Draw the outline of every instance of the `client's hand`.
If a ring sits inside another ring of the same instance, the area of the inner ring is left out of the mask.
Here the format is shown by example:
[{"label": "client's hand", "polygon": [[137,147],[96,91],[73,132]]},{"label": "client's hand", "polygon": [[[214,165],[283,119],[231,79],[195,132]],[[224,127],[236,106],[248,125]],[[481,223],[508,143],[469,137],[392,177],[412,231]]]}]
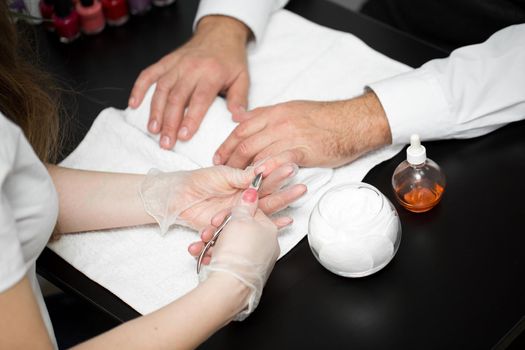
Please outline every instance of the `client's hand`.
[{"label": "client's hand", "polygon": [[199,21],[194,35],[186,44],[161,59],[141,72],[135,83],[129,99],[129,107],[136,108],[140,105],[149,87],[156,82],[156,88],[152,99],[148,127],[150,133],[161,134],[160,146],[165,149],[172,149],[178,139],[185,141],[190,140],[199,127],[208,109],[218,94],[223,92],[226,96],[228,109],[234,116],[247,108],[249,77],[246,54],[246,45],[251,32],[242,22],[228,16],[206,16]]},{"label": "client's hand", "polygon": [[[196,230],[200,230],[210,223],[213,216],[220,212],[229,211],[238,199],[241,192],[248,187],[255,176],[254,168],[250,167],[245,170],[236,169],[225,166],[217,166],[190,171],[184,171],[165,173],[155,170],[150,171],[141,187],[141,194],[145,209],[159,223],[162,235],[166,232],[172,224],[176,223],[188,226]],[[281,189],[297,172],[297,165],[288,163],[278,168],[265,177],[259,192],[261,197],[259,206],[263,212],[269,215],[286,207],[306,192],[306,186],[300,184]]]},{"label": "client's hand", "polygon": [[277,237],[277,228],[272,222],[257,206],[257,190],[249,189],[244,191],[236,206],[232,210],[232,218],[223,231],[214,248],[214,252],[209,265],[205,266],[199,276],[201,281],[206,280],[209,276],[227,274],[233,276],[250,288],[251,292],[246,301],[246,308],[236,316],[235,320],[243,320],[256,308],[262,293],[263,288],[274,265],[280,253]]},{"label": "client's hand", "polygon": [[352,161],[370,151],[391,143],[390,129],[387,118],[377,97],[373,92],[369,92],[351,100],[327,102],[303,101],[293,101],[255,109],[240,116],[241,122],[221,145],[214,156],[214,163],[243,168],[246,164],[266,158],[271,157],[270,161],[264,163],[267,172],[278,165],[290,162],[307,167],[336,167]]}]

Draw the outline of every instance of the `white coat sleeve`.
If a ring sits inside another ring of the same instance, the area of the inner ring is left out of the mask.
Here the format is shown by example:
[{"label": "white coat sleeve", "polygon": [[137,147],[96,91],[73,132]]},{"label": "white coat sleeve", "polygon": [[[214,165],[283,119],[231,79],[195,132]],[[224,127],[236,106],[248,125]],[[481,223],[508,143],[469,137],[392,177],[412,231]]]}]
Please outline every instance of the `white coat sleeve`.
[{"label": "white coat sleeve", "polygon": [[468,138],[486,134],[508,123],[525,118],[525,23],[500,30],[483,43],[460,48],[454,51],[448,58],[432,60],[417,69],[385,80],[370,84],[370,88],[376,93],[386,113],[392,133],[393,143],[408,143],[411,133],[417,133],[424,139]]},{"label": "white coat sleeve", "polygon": [[194,23],[194,29],[199,20],[205,16],[210,15],[222,15],[232,17],[244,23],[252,32],[256,41],[259,41],[264,35],[265,30],[271,14],[282,8],[287,4],[288,0],[201,0],[199,6]]},{"label": "white coat sleeve", "polygon": [[0,113],[0,215],[0,294],[13,286],[25,276],[26,268],[14,214],[9,201],[5,193],[6,180],[13,170],[14,157],[17,152],[17,138],[6,125],[3,119],[4,118]]}]

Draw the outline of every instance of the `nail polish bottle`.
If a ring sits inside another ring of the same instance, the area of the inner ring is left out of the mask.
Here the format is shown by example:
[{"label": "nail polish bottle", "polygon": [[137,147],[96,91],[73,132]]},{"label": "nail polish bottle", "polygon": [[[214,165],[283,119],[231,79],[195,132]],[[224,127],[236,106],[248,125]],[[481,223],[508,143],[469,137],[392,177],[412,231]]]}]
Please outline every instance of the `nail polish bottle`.
[{"label": "nail polish bottle", "polygon": [[54,26],[57,33],[61,42],[66,43],[72,42],[80,36],[80,26],[79,17],[72,4],[71,0],[55,0],[53,19]]},{"label": "nail polish bottle", "polygon": [[88,35],[96,34],[101,32],[105,26],[105,21],[104,16],[102,10],[102,6],[98,0],[81,0],[76,6],[77,11],[80,17],[80,21],[81,27],[82,32]]},{"label": "nail polish bottle", "polygon": [[415,134],[411,136],[410,145],[406,151],[408,159],[404,161],[396,168],[392,177],[392,185],[398,202],[408,210],[416,213],[425,212],[431,209],[439,203],[446,185],[446,181],[445,176],[438,164],[426,157],[426,151],[425,147],[421,145],[419,136]]},{"label": "nail polish bottle", "polygon": [[126,0],[101,0],[102,5],[104,14],[108,25],[115,26],[119,26],[127,22],[129,18],[129,14],[128,5]]},{"label": "nail polish bottle", "polygon": [[147,12],[151,9],[151,0],[128,0],[128,2],[130,9],[130,13],[133,15],[139,15],[143,14]]},{"label": "nail polish bottle", "polygon": [[39,5],[41,14],[43,19],[45,20],[44,25],[45,28],[50,31],[54,31],[54,27],[52,22],[52,18],[54,11],[54,0],[40,0]]},{"label": "nail polish bottle", "polygon": [[175,2],[175,0],[153,0],[153,4],[158,7],[164,7],[169,5]]}]

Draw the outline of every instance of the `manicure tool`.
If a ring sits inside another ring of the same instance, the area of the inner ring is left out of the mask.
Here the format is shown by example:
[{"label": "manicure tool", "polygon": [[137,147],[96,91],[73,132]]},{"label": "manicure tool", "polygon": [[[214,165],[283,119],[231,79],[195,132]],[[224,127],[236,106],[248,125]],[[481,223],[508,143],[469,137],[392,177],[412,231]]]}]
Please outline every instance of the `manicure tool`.
[{"label": "manicure tool", "polygon": [[[197,274],[199,274],[201,269],[202,261],[205,255],[210,248],[214,246],[221,233],[225,227],[231,219],[231,214],[229,214],[224,220],[223,222],[217,229],[214,233],[211,239],[205,246],[201,252],[198,258],[197,267]],[[262,182],[262,178],[263,174],[261,173],[255,177],[250,186],[250,188],[254,189],[258,191],[260,187]]]}]

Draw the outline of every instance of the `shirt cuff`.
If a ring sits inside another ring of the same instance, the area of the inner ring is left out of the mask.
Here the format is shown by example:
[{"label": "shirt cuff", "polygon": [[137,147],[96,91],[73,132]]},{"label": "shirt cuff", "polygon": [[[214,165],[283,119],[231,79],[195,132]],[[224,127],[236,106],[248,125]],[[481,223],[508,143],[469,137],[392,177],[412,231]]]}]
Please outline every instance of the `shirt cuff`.
[{"label": "shirt cuff", "polygon": [[410,135],[418,134],[422,140],[435,139],[450,132],[451,123],[450,118],[451,114],[450,107],[437,79],[432,73],[424,68],[421,68],[368,85],[379,98],[389,122],[393,144],[405,144],[410,142]]},{"label": "shirt cuff", "polygon": [[244,23],[252,32],[256,41],[260,41],[264,34],[270,16],[273,10],[273,1],[263,1],[259,0],[255,1],[239,0],[201,0],[199,6],[193,26],[194,31],[199,20],[208,15],[222,15],[234,18]]}]

